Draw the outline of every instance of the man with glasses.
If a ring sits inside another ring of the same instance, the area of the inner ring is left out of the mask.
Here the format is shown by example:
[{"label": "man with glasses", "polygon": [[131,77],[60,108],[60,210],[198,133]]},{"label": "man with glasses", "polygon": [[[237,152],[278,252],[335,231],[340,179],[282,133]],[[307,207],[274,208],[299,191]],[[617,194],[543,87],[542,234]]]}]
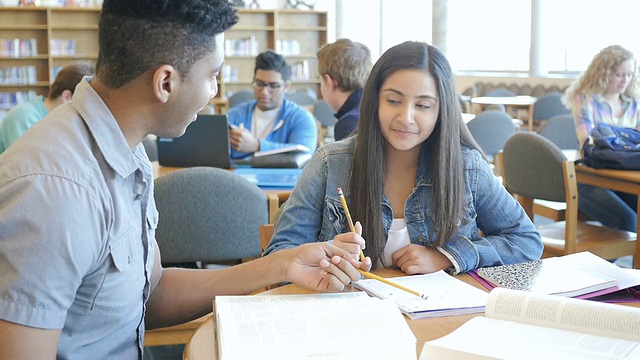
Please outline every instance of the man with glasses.
[{"label": "man with glasses", "polygon": [[254,79],[252,85],[255,99],[240,104],[227,112],[230,128],[231,158],[243,158],[251,155],[257,151],[272,150],[297,145],[302,145],[309,148],[312,153],[317,148],[317,128],[314,118],[310,113],[293,102],[285,99],[285,93],[290,89],[290,69],[283,56],[269,50],[258,55],[255,60]]}]

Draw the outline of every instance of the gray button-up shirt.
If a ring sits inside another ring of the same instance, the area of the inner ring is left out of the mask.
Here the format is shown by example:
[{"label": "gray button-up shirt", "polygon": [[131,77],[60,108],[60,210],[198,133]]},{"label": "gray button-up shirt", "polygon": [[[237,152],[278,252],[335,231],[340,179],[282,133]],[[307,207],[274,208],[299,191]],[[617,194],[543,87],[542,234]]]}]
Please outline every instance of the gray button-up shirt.
[{"label": "gray button-up shirt", "polygon": [[157,213],[153,199],[153,178],[151,165],[141,145],[131,150],[110,111],[85,78],[77,87],[72,102],[60,106],[33,127],[0,157],[0,318],[12,322],[43,329],[62,329],[58,352],[58,359],[137,359],[141,357],[144,333],[144,307],[149,295],[151,271],[153,267]]}]

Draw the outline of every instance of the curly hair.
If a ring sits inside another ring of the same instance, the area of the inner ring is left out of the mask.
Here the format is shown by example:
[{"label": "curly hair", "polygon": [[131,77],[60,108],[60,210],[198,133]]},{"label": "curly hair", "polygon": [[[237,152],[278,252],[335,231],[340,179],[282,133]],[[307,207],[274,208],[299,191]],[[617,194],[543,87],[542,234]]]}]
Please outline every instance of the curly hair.
[{"label": "curly hair", "polygon": [[165,64],[173,66],[183,75],[188,74],[194,64],[215,49],[215,35],[222,33],[238,22],[237,12],[228,0],[184,0],[180,1],[164,0],[104,0],[102,8],[102,12],[99,24],[99,53],[96,66],[96,74],[109,88],[118,88],[128,83],[146,71]]},{"label": "curly hair", "polygon": [[271,50],[267,50],[267,51],[260,53],[255,60],[254,77],[258,70],[275,71],[279,72],[281,74],[284,81],[289,81],[291,74],[291,70],[284,57]]},{"label": "curly hair", "polygon": [[609,84],[611,75],[621,63],[631,59],[634,63],[634,71],[630,82],[625,92],[626,95],[632,97],[639,97],[640,93],[637,82],[638,74],[637,68],[635,65],[636,61],[632,52],[619,45],[612,45],[603,49],[595,55],[587,69],[571,84],[565,92],[563,99],[564,104],[570,109],[573,107],[576,96],[580,94],[589,95],[601,94],[605,92]]},{"label": "curly hair", "polygon": [[325,45],[319,49],[317,53],[318,63],[318,71],[321,76],[327,74],[336,81],[340,89],[345,92],[352,91],[363,88],[372,66],[371,53],[369,49],[366,45],[345,38],[337,40],[333,43]]}]

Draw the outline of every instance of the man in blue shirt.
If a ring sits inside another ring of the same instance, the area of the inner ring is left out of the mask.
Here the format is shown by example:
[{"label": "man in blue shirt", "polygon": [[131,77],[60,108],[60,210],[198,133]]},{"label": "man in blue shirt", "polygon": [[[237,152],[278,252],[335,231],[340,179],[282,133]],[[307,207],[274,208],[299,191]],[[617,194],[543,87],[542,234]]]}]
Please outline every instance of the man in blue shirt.
[{"label": "man in blue shirt", "polygon": [[255,61],[254,78],[252,84],[255,99],[238,105],[227,112],[230,130],[231,158],[243,158],[249,156],[258,151],[272,150],[297,145],[302,145],[309,148],[311,153],[317,148],[317,128],[315,120],[311,114],[293,102],[285,99],[285,93],[290,89],[290,69],[284,57],[272,51],[265,51],[257,56]]},{"label": "man in blue shirt", "polygon": [[48,97],[38,96],[26,102],[13,107],[6,115],[0,125],[0,153],[3,152],[32,126],[43,118],[56,107],[70,100],[77,85],[84,76],[93,75],[94,69],[90,65],[81,63],[75,63],[66,66],[58,73],[54,82],[50,87]]},{"label": "man in blue shirt", "polygon": [[321,91],[323,98],[335,113],[334,115],[338,120],[334,128],[334,137],[336,141],[341,140],[354,132],[358,126],[359,109],[364,86],[372,67],[372,63],[370,51],[366,45],[343,38],[324,46],[317,52],[319,73],[321,78]]},{"label": "man in blue shirt", "polygon": [[[163,269],[155,235],[159,219],[153,196],[153,171],[141,141],[149,134],[178,138],[217,92],[217,76],[223,64],[224,32],[238,21],[236,11],[227,0],[166,1],[162,0],[104,0],[99,26],[99,50],[95,78],[84,78],[77,87],[72,100],[60,106],[36,124],[0,156],[0,350],[0,359],[142,359],[145,330],[186,322],[212,311],[212,301],[216,295],[248,294],[273,283],[290,282],[318,291],[342,290],[345,285],[360,278],[356,267],[371,268],[370,258],[361,264],[351,259],[349,253],[327,243],[312,244],[220,270]],[[359,235],[351,232],[353,241],[365,243]]]}]

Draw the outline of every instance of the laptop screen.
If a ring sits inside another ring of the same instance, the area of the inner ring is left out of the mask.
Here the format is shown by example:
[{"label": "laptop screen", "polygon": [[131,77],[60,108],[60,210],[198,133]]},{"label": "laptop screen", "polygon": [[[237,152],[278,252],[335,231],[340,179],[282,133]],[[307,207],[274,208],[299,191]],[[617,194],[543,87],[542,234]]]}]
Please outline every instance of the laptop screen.
[{"label": "laptop screen", "polygon": [[204,166],[224,168],[231,168],[229,145],[229,137],[227,115],[198,115],[197,119],[187,127],[186,131],[181,137],[175,138],[170,138],[158,137],[157,143],[158,157],[159,164],[163,166],[183,167]]}]

